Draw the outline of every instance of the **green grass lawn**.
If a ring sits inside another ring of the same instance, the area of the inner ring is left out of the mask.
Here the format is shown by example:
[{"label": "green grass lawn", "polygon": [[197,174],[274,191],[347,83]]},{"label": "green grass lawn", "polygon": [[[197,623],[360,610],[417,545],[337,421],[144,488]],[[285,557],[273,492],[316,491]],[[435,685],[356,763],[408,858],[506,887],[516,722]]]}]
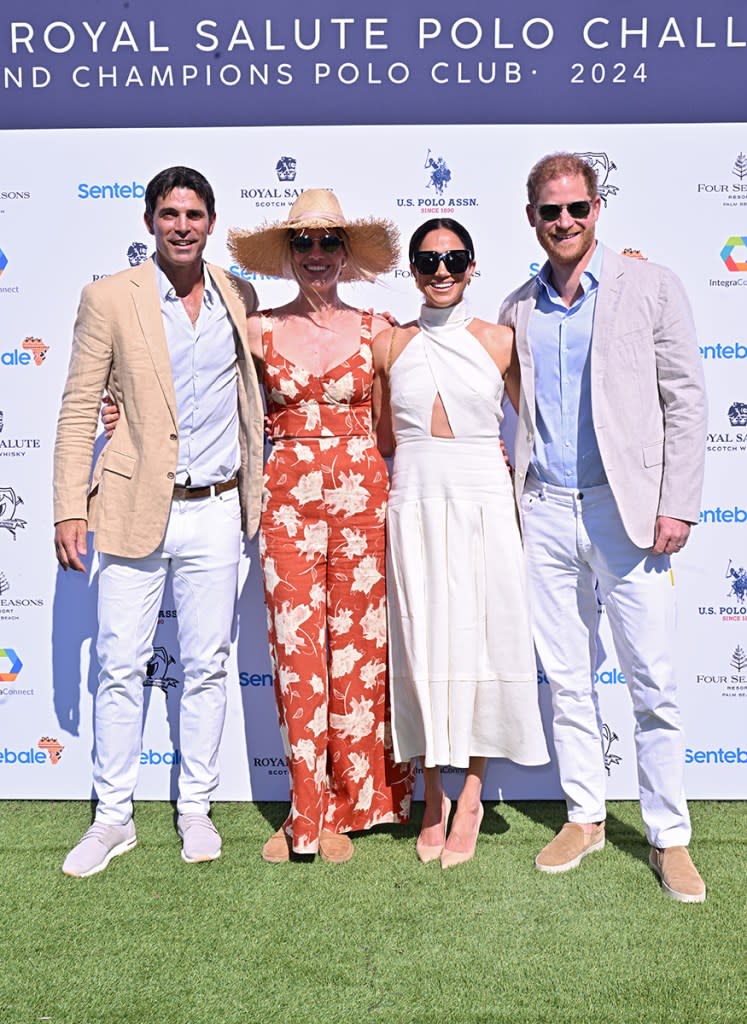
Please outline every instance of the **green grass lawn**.
[{"label": "green grass lawn", "polygon": [[317,860],[270,866],[260,859],[261,844],[281,821],[286,808],[277,804],[217,804],[213,817],[224,838],[222,859],[210,865],[185,865],[181,860],[171,804],[142,802],[137,809],[138,847],[89,880],[67,879],[59,870],[65,855],[91,822],[86,803],[10,802],[0,804],[3,940],[0,949],[0,1021],[12,1024],[235,1024],[390,1022],[394,1024],[471,1024],[475,1022],[551,1022],[555,1024],[747,1021],[747,871],[747,803],[692,803],[694,858],[709,887],[705,905],[680,905],[663,895],[649,867],[637,803],[610,803],[606,848],[566,875],[549,876],[535,871],[532,858],[564,820],[559,803],[488,804],[477,854],[472,862],[443,873],[437,862],[423,867],[415,857],[414,842],[422,804],[409,828],[388,828],[357,838],[354,860],[338,867]]}]

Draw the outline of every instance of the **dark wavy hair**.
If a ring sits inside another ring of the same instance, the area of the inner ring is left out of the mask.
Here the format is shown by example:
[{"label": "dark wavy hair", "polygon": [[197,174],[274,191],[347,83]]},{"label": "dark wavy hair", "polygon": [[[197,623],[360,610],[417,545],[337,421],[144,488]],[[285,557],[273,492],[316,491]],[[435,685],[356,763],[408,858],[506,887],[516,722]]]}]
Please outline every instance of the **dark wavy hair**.
[{"label": "dark wavy hair", "polygon": [[474,244],[470,235],[466,228],[457,221],[450,218],[433,218],[420,225],[414,232],[409,243],[408,253],[409,263],[413,263],[414,257],[419,250],[423,239],[429,232],[440,229],[449,230],[459,237],[464,247],[470,253],[470,258],[474,260]]},{"label": "dark wavy hair", "polygon": [[145,215],[152,220],[158,199],[164,198],[175,188],[184,188],[194,191],[205,204],[209,219],[212,220],[215,214],[215,199],[213,190],[210,184],[202,174],[194,169],[183,166],[174,166],[163,170],[153,177],[146,187],[145,198]]}]

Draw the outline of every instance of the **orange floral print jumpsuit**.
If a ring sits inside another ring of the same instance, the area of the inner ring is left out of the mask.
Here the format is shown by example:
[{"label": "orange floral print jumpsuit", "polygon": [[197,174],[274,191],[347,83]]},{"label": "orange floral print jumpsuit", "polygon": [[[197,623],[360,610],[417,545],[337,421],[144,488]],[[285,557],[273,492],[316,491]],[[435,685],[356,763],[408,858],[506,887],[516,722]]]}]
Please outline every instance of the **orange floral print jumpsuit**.
[{"label": "orange floral print jumpsuit", "polygon": [[262,313],[265,388],[273,449],[265,471],[260,543],[277,707],[291,783],[291,812],[285,824],[295,853],[317,853],[321,829],[337,832],[358,831],[377,824],[408,821],[413,779],[410,765],[394,764],[388,711],[384,544],[388,474],[372,435],[371,404],[372,366],[371,339],[372,311],[362,312],[359,350],[319,378],[282,357],[274,350],[271,311]]}]

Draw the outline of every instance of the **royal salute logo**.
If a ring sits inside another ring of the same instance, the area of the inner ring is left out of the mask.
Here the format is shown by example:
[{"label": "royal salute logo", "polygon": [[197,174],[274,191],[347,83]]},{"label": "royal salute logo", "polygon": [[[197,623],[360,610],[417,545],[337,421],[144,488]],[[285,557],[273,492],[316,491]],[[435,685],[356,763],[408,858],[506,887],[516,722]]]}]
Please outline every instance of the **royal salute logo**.
[{"label": "royal salute logo", "polygon": [[127,250],[127,258],[130,266],[135,267],[145,262],[148,258],[148,247],[146,243],[138,241],[133,241]]},{"label": "royal salute logo", "polygon": [[249,185],[241,187],[239,194],[241,199],[250,201],[255,208],[264,209],[269,213],[274,209],[290,208],[305,188],[290,185],[296,180],[298,165],[297,159],[293,156],[287,155],[281,155],[274,165],[274,170],[277,183],[260,185]]},{"label": "royal salute logo", "polygon": [[27,523],[17,515],[17,510],[23,503],[22,497],[16,493],[12,487],[0,487],[0,530],[7,530],[15,541],[17,531],[24,529]]},{"label": "royal salute logo", "polygon": [[622,756],[611,752],[611,748],[614,743],[619,741],[619,737],[610,727],[607,723],[604,723],[602,732],[604,765],[608,776],[611,775],[612,768],[618,766],[622,761]]},{"label": "royal salute logo", "polygon": [[167,695],[170,688],[174,688],[179,685],[179,680],[167,674],[171,665],[176,664],[176,659],[169,653],[166,646],[154,646],[152,655],[146,666],[146,677],[143,683],[144,687],[159,687]]},{"label": "royal salute logo", "polygon": [[607,206],[609,196],[618,195],[619,187],[609,182],[610,174],[617,169],[617,165],[611,161],[606,152],[577,152],[573,155],[583,160],[595,171],[597,178],[597,191],[604,205]]},{"label": "royal salute logo", "polygon": [[[39,438],[27,437],[14,437],[6,435],[0,437],[0,458],[5,457],[21,457],[41,448],[41,442]],[[0,435],[3,435],[4,419],[4,413],[0,409]]]},{"label": "royal salute logo", "polygon": [[747,654],[741,645],[735,648],[728,663],[728,668],[734,671],[724,671],[722,662],[721,670],[705,670],[697,673],[695,677],[695,683],[707,693],[730,699],[740,698],[747,699]]},{"label": "royal salute logo", "polygon": [[296,177],[297,162],[295,157],[289,156],[283,156],[276,162],[276,172],[278,181],[285,182],[294,181]]},{"label": "royal salute logo", "polygon": [[[452,216],[463,211],[465,207],[477,207],[479,203],[477,197],[455,195],[452,170],[443,154],[437,154],[429,147],[421,169],[427,172],[418,195],[398,196],[395,201],[397,207],[419,212],[424,217]],[[409,276],[408,272],[402,271],[402,275]],[[395,271],[395,276],[399,275],[400,271]]]},{"label": "royal salute logo", "polygon": [[739,401],[733,401],[723,417],[721,429],[709,430],[706,436],[706,452],[714,454],[722,455],[729,454],[734,455],[747,451],[747,402]]}]

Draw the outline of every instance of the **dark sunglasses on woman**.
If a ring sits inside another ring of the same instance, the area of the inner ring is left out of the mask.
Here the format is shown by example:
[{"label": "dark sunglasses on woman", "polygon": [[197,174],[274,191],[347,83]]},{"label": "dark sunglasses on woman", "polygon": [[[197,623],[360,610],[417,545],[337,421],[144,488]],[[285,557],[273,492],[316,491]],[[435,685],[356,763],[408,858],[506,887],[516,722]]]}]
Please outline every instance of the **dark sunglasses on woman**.
[{"label": "dark sunglasses on woman", "polygon": [[448,273],[455,274],[465,273],[473,259],[472,253],[465,249],[458,250],[449,250],[441,253],[434,251],[421,251],[415,254],[412,261],[418,273],[425,275],[435,274],[440,262],[443,262]]},{"label": "dark sunglasses on woman", "polygon": [[327,234],[317,238],[303,234],[291,237],[290,244],[291,248],[296,252],[300,254],[309,253],[313,248],[315,241],[322,251],[328,254],[334,253],[340,250],[343,245],[343,241],[338,235],[332,234]]}]

